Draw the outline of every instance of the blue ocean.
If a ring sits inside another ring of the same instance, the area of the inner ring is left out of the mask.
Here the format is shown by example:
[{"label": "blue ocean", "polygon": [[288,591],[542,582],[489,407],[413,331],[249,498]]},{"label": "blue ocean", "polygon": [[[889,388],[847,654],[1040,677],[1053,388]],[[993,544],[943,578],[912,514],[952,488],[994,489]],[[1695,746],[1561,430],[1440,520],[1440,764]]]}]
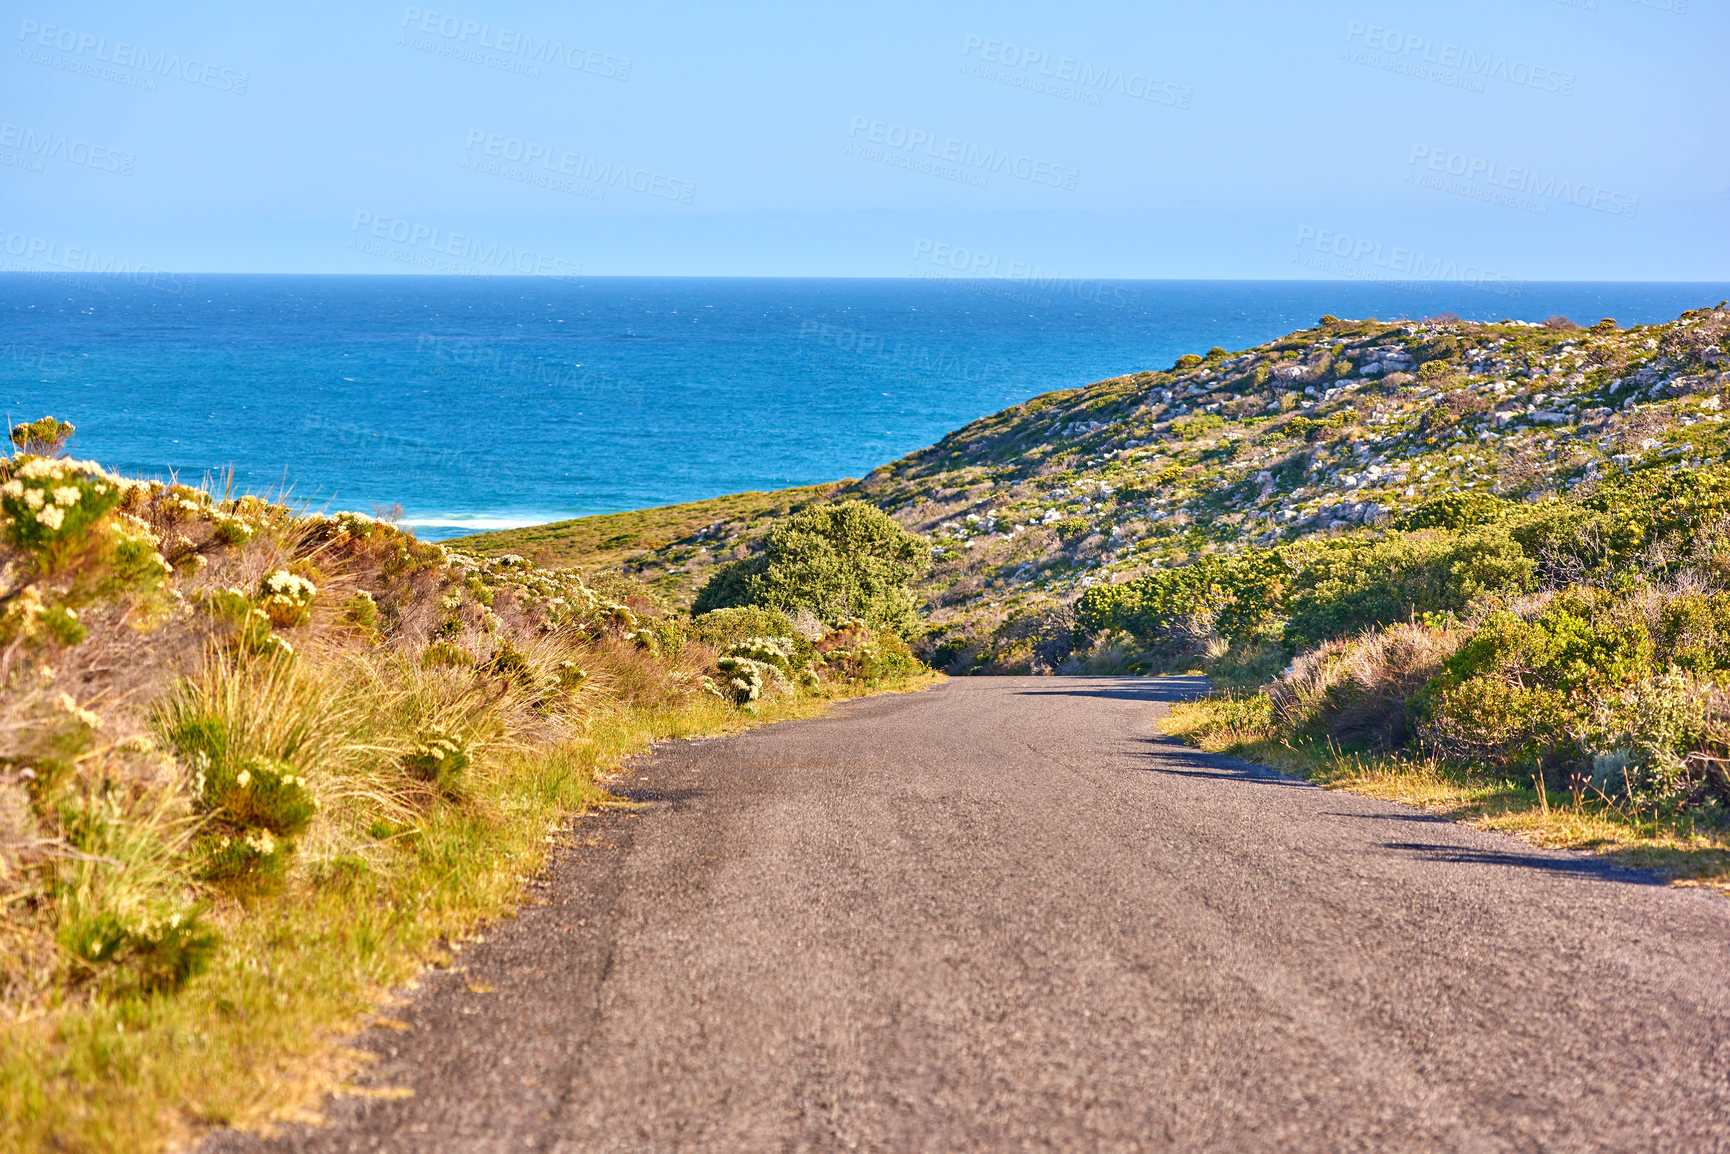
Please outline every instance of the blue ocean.
[{"label": "blue ocean", "polygon": [[1486,287],[1440,283],[877,279],[501,278],[155,274],[132,277],[0,273],[0,394],[9,423],[52,413],[78,425],[73,452],[128,474],[197,481],[229,473],[242,490],[287,495],[309,509],[371,512],[400,503],[406,523],[428,538],[861,475],[979,417],[1043,392],[1170,364],[1184,352],[1245,347],[1314,323],[1318,317],[1422,317],[1448,311],[1473,320],[1613,317],[1623,324],[1661,321],[1730,296],[1727,284],[1527,283]]}]

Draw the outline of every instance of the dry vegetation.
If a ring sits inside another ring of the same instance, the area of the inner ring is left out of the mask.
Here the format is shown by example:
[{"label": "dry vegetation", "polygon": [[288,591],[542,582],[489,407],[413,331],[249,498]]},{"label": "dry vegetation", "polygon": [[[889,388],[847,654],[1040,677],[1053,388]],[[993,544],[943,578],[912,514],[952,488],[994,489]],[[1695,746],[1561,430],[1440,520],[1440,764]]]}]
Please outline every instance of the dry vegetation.
[{"label": "dry vegetation", "polygon": [[847,621],[834,626],[739,610],[691,623],[628,581],[592,589],[577,570],[540,568],[515,555],[483,559],[417,541],[387,523],[356,515],[308,516],[258,498],[129,480],[57,455],[71,428],[49,418],[14,431],[20,454],[0,463],[0,1144],[7,1150],[153,1150],[214,1123],[255,1123],[301,1107],[330,1082],[339,1035],[420,965],[443,958],[483,921],[507,911],[572,813],[608,799],[600,777],[649,742],[811,712],[836,697],[907,683],[915,667],[898,641]]}]

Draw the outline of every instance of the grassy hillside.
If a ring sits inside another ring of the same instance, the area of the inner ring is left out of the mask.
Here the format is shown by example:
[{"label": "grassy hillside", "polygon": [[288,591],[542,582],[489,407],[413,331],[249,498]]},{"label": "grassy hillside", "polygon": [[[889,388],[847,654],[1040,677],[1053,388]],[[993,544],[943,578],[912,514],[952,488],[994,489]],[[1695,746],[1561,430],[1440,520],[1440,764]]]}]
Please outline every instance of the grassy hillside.
[{"label": "grassy hillside", "polygon": [[[1730,886],[1730,450],[1723,427],[1730,391],[1730,307],[1719,305],[1658,325],[1468,324],[1449,317],[1394,323],[1334,319],[1254,349],[1185,356],[1173,367],[1043,396],[965,427],[933,446],[832,491],[870,500],[930,540],[921,654],[952,672],[1205,670],[1230,691],[1174,712],[1172,730],[1198,745],[1282,766],[1322,782],[1409,801],[1549,844],[1609,853],[1682,879]],[[741,548],[747,526],[690,510],[697,534],[627,557],[629,569],[680,593]]]},{"label": "grassy hillside", "polygon": [[1486,493],[1526,503],[1587,496],[1606,478],[1637,468],[1673,469],[1723,457],[1724,439],[1717,397],[1726,363],[1726,313],[1722,306],[1647,327],[1464,323],[1451,317],[1389,322],[1325,318],[1315,326],[1252,349],[1185,356],[1174,366],[1044,395],[978,421],[858,481],[776,494],[750,494],[465,539],[462,547],[485,553],[536,546],[570,564],[619,568],[687,601],[715,564],[736,557],[775,510],[815,499],[867,498],[933,541],[933,564],[920,583],[930,628],[921,649],[959,671],[1026,669],[1037,662],[1044,623],[1095,584],[1118,582],[1202,556],[1371,531],[1443,494]]},{"label": "grassy hillside", "polygon": [[[517,553],[546,565],[581,565],[592,570],[609,569],[650,573],[668,594],[689,605],[692,581],[712,567],[716,556],[730,556],[729,547],[742,536],[756,536],[774,519],[812,503],[825,501],[850,481],[767,492],[749,491],[700,501],[507,530],[463,539],[464,547],[479,546],[482,554]],[[654,557],[651,568],[642,567],[643,560]]]}]

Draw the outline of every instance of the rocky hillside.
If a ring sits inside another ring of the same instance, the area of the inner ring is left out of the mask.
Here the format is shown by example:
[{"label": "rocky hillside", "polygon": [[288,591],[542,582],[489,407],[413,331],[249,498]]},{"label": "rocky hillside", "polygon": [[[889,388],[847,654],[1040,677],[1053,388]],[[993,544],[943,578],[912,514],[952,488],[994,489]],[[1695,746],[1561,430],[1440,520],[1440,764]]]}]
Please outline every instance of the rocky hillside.
[{"label": "rocky hillside", "polygon": [[1044,395],[967,425],[936,444],[856,480],[776,494],[746,495],[470,538],[466,549],[538,553],[549,561],[617,567],[687,601],[715,564],[742,554],[769,518],[812,501],[864,497],[932,540],[932,565],[921,581],[930,628],[923,651],[959,655],[959,640],[998,636],[1061,609],[1087,588],[1207,555],[1369,529],[1438,495],[1477,491],[1528,502],[1586,494],[1611,473],[1640,468],[1684,468],[1725,457],[1721,392],[1730,390],[1730,306],[1721,304],[1661,325],[1622,327],[1607,319],[1582,329],[1570,321],[1471,323],[1449,316],[1390,322],[1324,317],[1313,327],[1251,349],[1182,356],[1174,366]]}]

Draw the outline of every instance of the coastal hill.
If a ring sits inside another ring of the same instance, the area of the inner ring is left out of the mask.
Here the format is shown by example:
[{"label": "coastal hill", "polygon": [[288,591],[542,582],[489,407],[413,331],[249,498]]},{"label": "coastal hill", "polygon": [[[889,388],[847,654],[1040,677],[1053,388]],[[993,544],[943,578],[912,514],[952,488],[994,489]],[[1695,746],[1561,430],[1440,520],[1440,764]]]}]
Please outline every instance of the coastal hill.
[{"label": "coastal hill", "polygon": [[1663,324],[1621,327],[1612,320],[1472,323],[1447,315],[1414,321],[1323,317],[1315,326],[1246,350],[1186,355],[1168,370],[1140,372],[1041,396],[975,422],[861,479],[593,517],[466,538],[460,547],[484,554],[523,553],[550,563],[620,570],[687,604],[717,564],[743,556],[772,519],[810,503],[863,497],[932,541],[932,564],[918,583],[930,629],[917,648],[955,671],[1026,669],[1036,655],[1015,641],[1098,583],[1117,583],[1202,556],[1367,531],[1444,495],[1481,493],[1521,502],[1586,496],[1607,477],[1633,469],[1679,469],[1723,458],[1726,438],[1717,392],[1730,372],[1730,308],[1722,303]]}]

